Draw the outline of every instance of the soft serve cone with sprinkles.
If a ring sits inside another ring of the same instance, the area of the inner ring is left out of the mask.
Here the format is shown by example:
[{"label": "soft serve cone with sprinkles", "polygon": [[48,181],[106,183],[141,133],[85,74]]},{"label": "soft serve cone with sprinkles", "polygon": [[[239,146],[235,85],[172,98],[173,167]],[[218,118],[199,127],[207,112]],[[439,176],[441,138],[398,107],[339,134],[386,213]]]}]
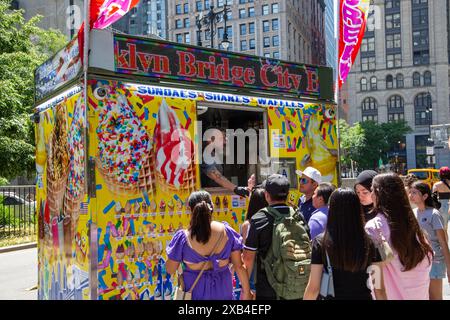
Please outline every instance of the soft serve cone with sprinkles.
[{"label": "soft serve cone with sprinkles", "polygon": [[84,128],[84,121],[86,109],[83,96],[81,94],[77,101],[74,109],[74,113],[68,137],[70,156],[69,172],[64,201],[64,205],[65,215],[71,218],[71,234],[74,238],[80,212],[80,204],[83,199],[85,184],[85,171],[84,173],[85,157]]},{"label": "soft serve cone with sprinkles", "polygon": [[151,174],[152,164],[153,159],[152,152],[152,143],[145,127],[137,116],[124,95],[114,92],[110,89],[109,93],[101,105],[100,104],[99,125],[97,129],[98,143],[98,149],[97,166],[103,177],[109,190],[118,195],[123,195],[138,194],[142,189],[153,195],[155,189],[154,180]]},{"label": "soft serve cone with sprinkles", "polygon": [[155,141],[156,166],[157,178],[158,184],[164,192],[171,194],[181,191],[192,192],[195,188],[195,182],[196,178],[193,157],[193,152],[194,148],[192,140],[186,135],[175,112],[168,106],[166,100],[163,98],[158,114],[154,137]]}]

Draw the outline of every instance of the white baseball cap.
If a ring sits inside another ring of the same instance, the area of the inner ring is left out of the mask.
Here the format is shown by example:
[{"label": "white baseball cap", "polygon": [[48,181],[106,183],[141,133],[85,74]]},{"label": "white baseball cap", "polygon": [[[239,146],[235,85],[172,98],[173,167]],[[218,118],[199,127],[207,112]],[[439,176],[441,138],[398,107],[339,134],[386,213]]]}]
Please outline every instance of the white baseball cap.
[{"label": "white baseball cap", "polygon": [[305,175],[306,176],[318,183],[320,184],[322,181],[322,177],[320,172],[316,169],[312,167],[307,167],[304,171],[298,170],[296,170],[296,174],[299,176]]}]

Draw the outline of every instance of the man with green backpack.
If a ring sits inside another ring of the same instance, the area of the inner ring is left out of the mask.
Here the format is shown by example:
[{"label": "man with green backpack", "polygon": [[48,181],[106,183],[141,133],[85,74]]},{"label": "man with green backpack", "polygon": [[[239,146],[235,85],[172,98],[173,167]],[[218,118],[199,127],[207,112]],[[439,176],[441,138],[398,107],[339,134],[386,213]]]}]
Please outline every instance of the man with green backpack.
[{"label": "man with green backpack", "polygon": [[311,246],[307,225],[300,213],[286,205],[290,185],[288,180],[284,175],[273,174],[264,182],[265,196],[269,206],[259,211],[251,218],[248,236],[244,248],[243,259],[249,273],[251,275],[256,255],[256,300],[273,300],[277,299],[292,300],[301,299],[307,284],[310,270]]}]

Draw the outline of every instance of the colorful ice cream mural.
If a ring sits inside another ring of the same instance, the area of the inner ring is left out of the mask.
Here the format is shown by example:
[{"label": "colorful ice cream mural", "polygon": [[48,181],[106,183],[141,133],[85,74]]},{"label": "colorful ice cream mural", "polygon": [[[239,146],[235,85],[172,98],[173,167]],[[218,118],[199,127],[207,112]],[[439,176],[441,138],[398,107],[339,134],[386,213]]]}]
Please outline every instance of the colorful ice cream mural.
[{"label": "colorful ice cream mural", "polygon": [[[275,100],[183,89],[165,88],[107,80],[90,80],[88,90],[88,111],[84,106],[80,91],[40,113],[40,122],[37,128],[37,155],[40,238],[39,249],[40,299],[142,299],[165,300],[171,299],[176,283],[167,274],[165,268],[165,248],[175,232],[189,224],[190,214],[185,202],[191,192],[200,188],[199,166],[194,161],[197,142],[201,139],[196,131],[197,103],[204,102],[267,108],[267,129],[277,131],[277,137],[269,135],[270,154],[295,160],[297,169],[310,165],[317,166],[329,181],[336,183],[335,163],[337,142],[333,106],[322,104],[306,104]],[[247,201],[239,196],[214,193],[213,197],[214,205],[214,219],[229,222],[237,231],[245,219]],[[95,165],[95,177],[84,174],[85,158]],[[83,141],[84,118],[87,111],[89,144]],[[96,274],[98,286],[93,289],[88,276],[91,269]],[[94,181],[95,197],[88,197],[85,190]],[[299,194],[293,189],[289,201],[296,204]]]}]

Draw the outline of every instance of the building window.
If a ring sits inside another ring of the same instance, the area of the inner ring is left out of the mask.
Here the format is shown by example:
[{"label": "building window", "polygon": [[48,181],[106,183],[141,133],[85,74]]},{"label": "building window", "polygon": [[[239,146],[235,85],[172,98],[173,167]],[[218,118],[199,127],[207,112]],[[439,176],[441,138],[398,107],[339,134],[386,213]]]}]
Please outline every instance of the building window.
[{"label": "building window", "polygon": [[279,46],[279,36],[277,35],[275,36],[273,36],[272,39],[272,45],[275,47]]},{"label": "building window", "polygon": [[189,3],[185,3],[184,6],[184,12],[185,14],[189,13]]},{"label": "building window", "polygon": [[255,24],[256,23],[252,22],[250,23],[249,24],[249,34],[254,34],[255,32]]},{"label": "building window", "polygon": [[218,37],[219,39],[223,39],[224,29],[223,27],[219,27],[217,30]]},{"label": "building window", "polygon": [[177,19],[176,22],[176,29],[178,29],[182,28],[182,20],[181,19]]},{"label": "building window", "polygon": [[264,53],[264,57],[269,58],[271,57],[271,54],[269,53]]},{"label": "building window", "polygon": [[373,90],[377,90],[377,79],[374,75],[372,78],[371,76],[370,83],[370,89]]},{"label": "building window", "polygon": [[363,103],[362,104],[362,110],[365,111],[370,111],[377,110],[377,103],[375,99],[371,97],[364,99]]},{"label": "building window", "polygon": [[280,58],[279,53],[280,52],[276,51],[274,52],[273,53],[273,58],[278,59]]},{"label": "building window", "polygon": [[176,7],[176,13],[177,15],[182,14],[182,6],[181,4],[177,4]]},{"label": "building window", "polygon": [[196,1],[196,10],[198,11],[202,11],[203,9],[203,5],[202,1]]},{"label": "building window", "polygon": [[273,5],[272,3],[272,13],[275,14],[279,13],[279,7],[278,3],[274,3]]},{"label": "building window", "polygon": [[413,56],[413,61],[414,65],[428,65],[429,63],[429,51],[427,50],[423,50],[421,51],[414,51]]},{"label": "building window", "polygon": [[183,35],[181,34],[176,34],[176,42],[181,43],[183,42]]},{"label": "building window", "polygon": [[376,62],[375,57],[364,57],[362,58],[361,59],[361,71],[375,70],[376,68]]},{"label": "building window", "polygon": [[262,8],[262,15],[268,15],[269,13],[269,5],[263,5]]},{"label": "building window", "polygon": [[432,83],[432,76],[430,71],[425,71],[424,74],[424,86],[430,86]]},{"label": "building window", "polygon": [[397,34],[390,34],[386,35],[386,48],[389,49],[397,48],[401,48],[401,34],[399,33],[395,33]]},{"label": "building window", "polygon": [[386,0],[385,3],[386,10],[387,9],[400,8],[400,0]]},{"label": "building window", "polygon": [[245,4],[246,2],[246,0],[239,0],[239,4]]},{"label": "building window", "polygon": [[363,38],[362,42],[361,43],[361,52],[364,52],[375,51],[375,39],[374,37],[370,37],[368,38]]},{"label": "building window", "polygon": [[402,55],[400,54],[388,54],[386,58],[387,64],[387,68],[397,68],[402,66]]},{"label": "building window", "polygon": [[240,27],[240,35],[246,35],[247,31],[246,33],[246,24],[241,24]]},{"label": "building window", "polygon": [[263,42],[264,49],[265,48],[270,47],[270,37],[264,37]]},{"label": "building window", "polygon": [[427,125],[432,124],[432,112],[431,107],[432,109],[431,95],[428,93],[421,93],[416,96],[414,101],[415,119],[415,124],[418,125]]},{"label": "building window", "polygon": [[246,18],[246,9],[240,9],[239,12],[239,18],[242,18],[240,19]]},{"label": "building window", "polygon": [[412,20],[413,26],[427,26],[428,24],[428,8],[425,8],[421,9],[413,9],[412,12]]},{"label": "building window", "polygon": [[413,77],[413,86],[415,87],[419,87],[421,84],[421,76],[419,72],[414,72]]},{"label": "building window", "polygon": [[396,28],[400,28],[400,13],[398,13],[394,14],[386,15],[385,21],[386,23],[386,30],[394,29]]},{"label": "building window", "polygon": [[249,49],[253,50],[254,48],[255,50],[255,39],[250,39],[249,42]]},{"label": "building window", "polygon": [[272,22],[272,30],[275,31],[279,30],[279,26],[278,19],[273,19]]},{"label": "building window", "polygon": [[368,87],[367,86],[367,80],[364,76],[362,79],[361,77],[360,84],[360,90],[363,91],[367,91]]},{"label": "building window", "polygon": [[386,78],[386,89],[392,89],[393,87],[393,76],[391,75],[387,75]]},{"label": "building window", "polygon": [[254,7],[250,7],[249,9],[248,7],[248,17],[253,17],[255,16],[255,12]]},{"label": "building window", "polygon": [[190,33],[186,33],[184,34],[185,42],[185,43],[189,44],[190,42]]},{"label": "building window", "polygon": [[204,6],[205,10],[209,9],[210,8],[210,4],[209,0],[205,0],[204,2]]},{"label": "building window", "polygon": [[263,21],[263,32],[269,32],[270,30],[269,21],[267,20],[265,21]]},{"label": "building window", "polygon": [[246,51],[248,50],[247,45],[247,41],[245,40],[241,40],[240,45],[241,51]]},{"label": "building window", "polygon": [[362,107],[362,121],[373,121],[377,122],[378,120],[378,108],[377,103],[375,99],[371,97],[365,99],[364,100],[361,107]]},{"label": "building window", "polygon": [[395,96],[391,96],[388,101],[388,110],[393,109],[397,109],[404,108],[404,102],[402,97],[398,95],[393,95]]},{"label": "building window", "polygon": [[396,87],[399,88],[403,88],[404,86],[404,76],[401,74],[397,74],[396,77]]},{"label": "building window", "polygon": [[390,97],[388,101],[387,108],[388,106],[388,121],[391,122],[397,121],[404,120],[404,101],[402,97],[398,95],[393,95],[395,96]]},{"label": "building window", "polygon": [[428,48],[429,42],[428,28],[424,30],[414,31],[413,34],[413,46],[416,47],[420,47],[424,46]]},{"label": "building window", "polygon": [[427,4],[428,2],[428,0],[413,0],[413,4],[416,5],[423,4]]},{"label": "building window", "polygon": [[190,22],[189,18],[185,18],[184,21],[184,26],[185,28],[189,28],[190,26]]},{"label": "building window", "polygon": [[224,0],[217,0],[217,6],[219,7],[223,7],[224,5]]}]

